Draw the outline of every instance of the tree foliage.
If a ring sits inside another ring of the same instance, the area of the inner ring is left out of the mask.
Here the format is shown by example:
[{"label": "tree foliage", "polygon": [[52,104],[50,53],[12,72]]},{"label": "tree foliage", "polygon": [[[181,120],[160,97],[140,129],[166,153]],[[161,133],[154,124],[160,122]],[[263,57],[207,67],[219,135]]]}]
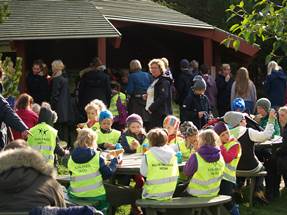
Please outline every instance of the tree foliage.
[{"label": "tree foliage", "polygon": [[[229,8],[226,10],[229,15],[228,21],[236,19],[236,23],[229,28],[230,32],[235,34],[252,44],[258,43],[259,44],[273,44],[265,60],[267,63],[272,59],[279,61],[283,60],[287,55],[287,0],[280,1],[270,0],[242,0],[234,4],[230,4]],[[223,41],[227,46],[234,45],[238,48],[240,44],[238,40],[231,37]]]},{"label": "tree foliage", "polygon": [[6,3],[2,5],[0,3],[0,24],[4,22],[8,17],[10,15],[8,7],[8,4]]}]

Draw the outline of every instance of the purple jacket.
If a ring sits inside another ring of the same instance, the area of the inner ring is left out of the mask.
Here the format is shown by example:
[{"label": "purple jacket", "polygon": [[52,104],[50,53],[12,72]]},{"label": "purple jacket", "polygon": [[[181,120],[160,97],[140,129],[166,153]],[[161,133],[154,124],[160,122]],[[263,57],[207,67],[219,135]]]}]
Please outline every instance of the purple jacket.
[{"label": "purple jacket", "polygon": [[205,93],[206,96],[208,97],[210,105],[213,109],[215,108],[217,101],[217,88],[215,80],[210,75],[207,74],[203,75],[203,77],[206,82],[207,86]]},{"label": "purple jacket", "polygon": [[[197,152],[199,153],[199,154],[205,161],[210,162],[215,162],[219,160],[220,156],[220,149],[209,145],[204,145],[200,147]],[[195,174],[194,173],[198,170],[198,163],[195,154],[192,154],[191,156],[185,165],[183,171],[186,176],[191,177]]]}]

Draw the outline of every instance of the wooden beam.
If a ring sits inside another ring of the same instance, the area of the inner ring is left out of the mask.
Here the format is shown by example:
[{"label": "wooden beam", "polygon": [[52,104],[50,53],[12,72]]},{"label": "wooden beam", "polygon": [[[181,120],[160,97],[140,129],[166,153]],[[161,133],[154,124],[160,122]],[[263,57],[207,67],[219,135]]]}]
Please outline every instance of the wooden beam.
[{"label": "wooden beam", "polygon": [[98,38],[98,56],[104,65],[105,63],[106,65],[106,38]]},{"label": "wooden beam", "polygon": [[119,37],[115,38],[112,38],[111,41],[112,44],[115,49],[116,49],[120,48],[121,44],[121,38]]},{"label": "wooden beam", "polygon": [[212,40],[208,38],[204,38],[203,41],[203,54],[204,64],[208,65],[209,67],[213,65],[213,47]]}]

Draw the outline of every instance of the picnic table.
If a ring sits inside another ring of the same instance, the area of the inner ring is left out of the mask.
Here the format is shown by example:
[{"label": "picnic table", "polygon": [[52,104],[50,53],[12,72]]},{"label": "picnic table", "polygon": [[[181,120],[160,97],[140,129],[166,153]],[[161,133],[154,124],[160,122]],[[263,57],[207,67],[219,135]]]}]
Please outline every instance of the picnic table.
[{"label": "picnic table", "polygon": [[267,147],[278,146],[282,143],[283,139],[281,136],[276,135],[270,140],[268,140],[264,142],[260,143],[255,143],[255,146],[258,147]]}]

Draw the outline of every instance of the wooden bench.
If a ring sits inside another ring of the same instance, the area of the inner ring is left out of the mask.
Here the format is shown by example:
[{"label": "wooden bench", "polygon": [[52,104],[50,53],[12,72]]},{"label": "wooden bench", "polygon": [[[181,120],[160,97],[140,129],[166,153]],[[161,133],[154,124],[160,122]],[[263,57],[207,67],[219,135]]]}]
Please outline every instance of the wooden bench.
[{"label": "wooden bench", "polygon": [[249,191],[249,206],[252,207],[253,205],[253,196],[255,188],[256,177],[260,177],[264,176],[263,177],[267,175],[267,173],[266,171],[262,171],[255,173],[254,172],[240,171],[237,170],[236,172],[236,176],[239,177],[244,177],[248,180],[250,180]]},{"label": "wooden bench", "polygon": [[149,200],[145,199],[137,200],[136,204],[146,210],[146,215],[157,215],[157,212],[160,212],[168,214],[181,214],[179,215],[185,214],[196,215],[194,214],[201,215],[220,215],[227,214],[225,215],[231,214],[223,207],[223,203],[224,204],[231,201],[231,197],[229,196],[220,195],[220,196],[208,198],[186,197],[180,197],[165,201]]}]

